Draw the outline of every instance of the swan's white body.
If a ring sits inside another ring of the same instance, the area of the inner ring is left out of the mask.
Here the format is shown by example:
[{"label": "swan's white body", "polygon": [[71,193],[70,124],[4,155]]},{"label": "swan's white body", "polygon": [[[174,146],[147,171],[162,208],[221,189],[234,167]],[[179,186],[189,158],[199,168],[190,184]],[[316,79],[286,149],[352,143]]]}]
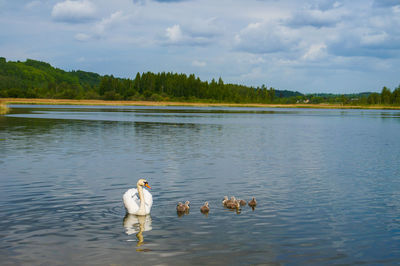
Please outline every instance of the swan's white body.
[{"label": "swan's white body", "polygon": [[143,185],[140,185],[140,179],[138,182],[137,189],[133,188],[126,191],[123,196],[123,200],[126,211],[130,214],[141,215],[145,215],[150,214],[151,209],[153,202],[152,196],[150,192],[143,188]]}]

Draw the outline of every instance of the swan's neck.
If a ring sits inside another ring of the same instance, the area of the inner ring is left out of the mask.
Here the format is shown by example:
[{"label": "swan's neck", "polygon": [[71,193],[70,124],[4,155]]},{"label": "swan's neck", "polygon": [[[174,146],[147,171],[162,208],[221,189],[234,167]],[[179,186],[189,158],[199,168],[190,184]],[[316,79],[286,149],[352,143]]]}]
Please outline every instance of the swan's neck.
[{"label": "swan's neck", "polygon": [[137,214],[140,215],[145,215],[145,202],[143,190],[142,186],[138,185],[137,188],[138,193],[140,201],[140,204],[139,209]]}]

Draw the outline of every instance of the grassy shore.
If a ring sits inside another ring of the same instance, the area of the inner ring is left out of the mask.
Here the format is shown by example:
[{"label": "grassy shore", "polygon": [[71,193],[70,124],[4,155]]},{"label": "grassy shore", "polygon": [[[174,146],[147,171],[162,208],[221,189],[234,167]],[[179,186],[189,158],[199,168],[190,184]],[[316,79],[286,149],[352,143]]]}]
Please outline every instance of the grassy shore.
[{"label": "grassy shore", "polygon": [[3,102],[2,106],[6,108],[5,104],[29,104],[52,105],[89,105],[112,106],[182,106],[205,107],[215,107],[219,106],[224,107],[256,107],[279,108],[307,108],[330,109],[400,109],[400,106],[372,105],[359,106],[355,105],[325,104],[258,104],[248,103],[244,104],[230,103],[203,103],[181,102],[136,101],[115,101],[93,100],[82,100],[60,99],[39,99],[17,98],[0,98],[0,102]]},{"label": "grassy shore", "polygon": [[0,101],[0,115],[3,115],[8,113],[9,111],[9,109],[7,105],[5,105],[7,104]]}]

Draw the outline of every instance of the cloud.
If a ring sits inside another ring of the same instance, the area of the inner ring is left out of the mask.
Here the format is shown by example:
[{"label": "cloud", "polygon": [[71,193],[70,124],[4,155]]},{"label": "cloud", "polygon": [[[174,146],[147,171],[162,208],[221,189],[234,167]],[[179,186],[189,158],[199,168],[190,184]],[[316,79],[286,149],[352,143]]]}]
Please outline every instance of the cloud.
[{"label": "cloud", "polygon": [[325,11],[327,10],[336,8],[342,5],[341,3],[337,1],[327,0],[317,0],[314,4],[313,8]]},{"label": "cloud", "polygon": [[87,41],[92,38],[91,37],[91,36],[87,34],[83,33],[79,33],[75,35],[74,38],[79,41]]},{"label": "cloud", "polygon": [[110,17],[104,18],[99,22],[96,24],[95,29],[95,33],[100,36],[100,35],[104,35],[107,30],[117,25],[126,19],[122,11],[117,11],[113,13],[109,16]]},{"label": "cloud", "polygon": [[240,75],[240,79],[245,80],[258,79],[262,78],[264,74],[264,70],[260,67],[255,67],[250,69],[250,72],[246,72]]},{"label": "cloud", "polygon": [[195,31],[183,30],[179,24],[175,24],[175,25],[166,28],[165,31],[165,35],[164,39],[161,43],[165,45],[176,45],[183,46],[181,45],[194,46],[202,46],[210,44],[212,37],[212,35],[208,35],[203,33],[200,33]]},{"label": "cloud", "polygon": [[303,56],[302,58],[305,60],[314,60],[319,59],[325,56],[326,54],[326,50],[327,46],[323,43],[319,43],[321,44],[315,44],[311,45],[307,51]]},{"label": "cloud", "polygon": [[152,1],[164,3],[177,2],[181,2],[186,1],[188,0],[154,0]]},{"label": "cloud", "polygon": [[331,27],[335,26],[338,22],[342,21],[344,15],[342,11],[335,9],[330,9],[326,11],[316,9],[308,10],[304,10],[296,12],[287,22],[287,25],[294,27],[311,26],[319,28],[322,27]]},{"label": "cloud", "polygon": [[108,17],[104,18],[98,22],[94,24],[91,28],[91,30],[87,30],[90,32],[84,33],[82,32],[75,34],[74,38],[75,40],[83,42],[92,40],[96,40],[104,38],[106,38],[110,33],[115,34],[115,33],[109,30],[120,26],[127,18],[123,13],[122,11],[117,11],[113,13]]},{"label": "cloud", "polygon": [[40,6],[41,4],[41,2],[37,0],[33,1],[32,1],[26,4],[25,7],[25,8],[30,9],[32,9]]},{"label": "cloud", "polygon": [[373,5],[375,7],[391,7],[400,5],[400,2],[397,0],[374,0]]},{"label": "cloud", "polygon": [[212,39],[214,38],[222,35],[224,30],[224,24],[223,26],[216,16],[211,18],[205,19],[197,19],[195,18],[190,21],[186,22],[185,26],[186,24],[185,30],[187,34],[193,37],[199,37],[208,39]]},{"label": "cloud", "polygon": [[75,1],[68,0],[58,3],[53,7],[51,14],[54,20],[63,22],[74,23],[80,23],[89,21],[95,19],[96,9],[93,3],[88,0]]},{"label": "cloud", "polygon": [[335,56],[358,57],[360,56],[365,57],[388,58],[393,57],[398,57],[400,50],[400,38],[392,36],[383,31],[375,31],[371,29],[366,29],[360,28],[358,29],[354,29],[353,32],[348,32],[342,33],[339,37],[328,44],[328,51]]},{"label": "cloud", "polygon": [[297,48],[297,43],[298,39],[295,33],[290,29],[282,25],[278,24],[274,22],[259,22],[255,23],[251,23],[245,28],[235,35],[234,45],[237,50],[253,53],[265,54],[266,53],[289,52]]},{"label": "cloud", "polygon": [[360,36],[360,43],[361,45],[366,47],[381,46],[388,40],[389,36],[386,32],[376,32],[368,33],[368,32]]},{"label": "cloud", "polygon": [[192,63],[193,66],[198,67],[205,67],[207,65],[206,62],[202,61],[194,60]]},{"label": "cloud", "polygon": [[[387,80],[386,86],[399,85],[398,70],[400,66],[400,0],[307,0],[303,1],[289,0],[250,0],[244,1],[216,0],[112,0],[34,0],[14,1],[0,0],[0,27],[5,28],[0,33],[0,53],[13,59],[38,58],[68,69],[86,68],[90,71],[119,76],[128,76],[132,73],[147,71],[166,71],[181,72],[194,71],[199,78],[211,80],[216,74],[226,81],[257,86],[266,82],[277,88],[329,88],[333,90],[363,84],[366,89]],[[350,85],[345,87],[346,77],[354,77],[354,72],[364,73],[359,80],[353,78]],[[332,77],[332,71],[343,74]],[[108,64],[98,64],[103,59]],[[85,61],[75,60],[84,56]],[[379,65],[386,68],[373,68]],[[314,80],[319,74],[321,79]],[[86,41],[91,45],[82,45]]]},{"label": "cloud", "polygon": [[359,17],[342,24],[342,26],[337,28],[335,34],[336,36],[327,42],[328,50],[331,54],[336,56],[357,57],[372,57],[384,59],[393,58],[399,58],[400,54],[400,19],[389,12],[375,9],[364,11]]},{"label": "cloud", "polygon": [[169,42],[172,43],[176,43],[180,42],[184,39],[182,31],[180,27],[181,26],[177,24],[171,27],[168,27],[166,30],[166,36]]}]

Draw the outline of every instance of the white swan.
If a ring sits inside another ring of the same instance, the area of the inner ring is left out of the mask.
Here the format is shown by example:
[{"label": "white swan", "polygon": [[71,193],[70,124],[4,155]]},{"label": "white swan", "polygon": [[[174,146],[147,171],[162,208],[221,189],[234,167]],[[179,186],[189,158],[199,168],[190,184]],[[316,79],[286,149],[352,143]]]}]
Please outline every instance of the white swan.
[{"label": "white swan", "polygon": [[145,179],[139,179],[137,183],[137,189],[133,188],[126,191],[123,196],[123,200],[126,211],[130,214],[141,215],[145,215],[149,214],[153,203],[152,196],[150,192],[142,187],[145,186],[151,188],[148,183]]}]

